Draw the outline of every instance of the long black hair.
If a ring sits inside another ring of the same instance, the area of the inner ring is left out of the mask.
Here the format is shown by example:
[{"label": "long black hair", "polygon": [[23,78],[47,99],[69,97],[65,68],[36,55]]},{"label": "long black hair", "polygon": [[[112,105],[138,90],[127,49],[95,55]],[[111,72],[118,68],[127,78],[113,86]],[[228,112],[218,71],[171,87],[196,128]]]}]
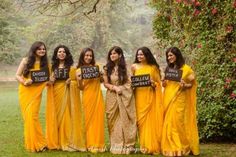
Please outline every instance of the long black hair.
[{"label": "long black hair", "polygon": [[[166,52],[166,61],[168,65],[168,67],[173,68],[174,68],[175,64],[176,66],[176,68],[179,69],[185,64],[185,61],[180,50],[176,47],[171,47],[167,49]],[[176,57],[176,59],[175,63],[170,63],[168,60],[168,54],[169,52],[173,53]]]},{"label": "long black hair", "polygon": [[112,51],[114,51],[119,55],[121,56],[118,62],[118,75],[119,81],[118,81],[120,85],[122,85],[126,83],[128,79],[127,70],[126,64],[124,56],[123,51],[120,47],[116,46],[114,46],[109,50],[107,58],[107,62],[106,66],[108,78],[108,82],[111,83],[111,75],[114,69],[115,65],[116,64],[112,61],[111,60],[110,56],[111,56]]},{"label": "long black hair", "polygon": [[139,62],[137,57],[138,55],[138,51],[140,51],[140,49],[143,53],[146,59],[147,64],[151,65],[155,65],[159,70],[159,66],[151,51],[148,47],[141,47],[137,49],[134,63],[140,63],[140,60]]},{"label": "long black hair", "polygon": [[70,69],[70,66],[72,66],[74,62],[73,60],[73,56],[72,56],[68,47],[64,45],[58,45],[54,50],[54,52],[52,58],[52,70],[56,70],[54,69],[58,68],[60,61],[57,57],[58,50],[61,48],[63,48],[65,50],[66,56],[64,64],[65,67]]},{"label": "long black hair", "polygon": [[26,77],[27,77],[30,71],[30,69],[34,68],[34,64],[36,60],[36,51],[43,45],[45,49],[45,55],[41,57],[40,64],[40,69],[46,68],[48,67],[48,63],[47,52],[46,47],[44,43],[40,41],[37,41],[33,43],[28,53],[26,66],[23,71],[23,76]]},{"label": "long black hair", "polygon": [[95,65],[95,58],[93,49],[89,48],[85,48],[81,51],[80,56],[78,62],[77,68],[78,68],[86,64],[84,60],[84,59],[86,52],[91,51],[92,53],[92,59],[90,64],[93,66]]}]

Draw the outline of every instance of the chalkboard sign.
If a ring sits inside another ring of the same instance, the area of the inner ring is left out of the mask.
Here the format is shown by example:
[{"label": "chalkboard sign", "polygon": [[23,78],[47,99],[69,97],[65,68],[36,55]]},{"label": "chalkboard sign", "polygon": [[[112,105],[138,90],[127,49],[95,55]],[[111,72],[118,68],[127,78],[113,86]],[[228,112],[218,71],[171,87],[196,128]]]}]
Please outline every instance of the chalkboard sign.
[{"label": "chalkboard sign", "polygon": [[44,82],[49,80],[49,72],[47,68],[46,68],[39,70],[31,71],[31,78],[34,84],[35,83],[39,83]]},{"label": "chalkboard sign", "polygon": [[180,82],[180,81],[182,77],[182,70],[170,68],[166,68],[165,73],[165,79],[168,80]]},{"label": "chalkboard sign", "polygon": [[69,77],[69,68],[56,68],[54,71],[54,75],[56,80],[67,80]]},{"label": "chalkboard sign", "polygon": [[82,65],[81,70],[82,79],[89,79],[96,78],[100,77],[99,67],[97,66],[83,66]]},{"label": "chalkboard sign", "polygon": [[140,87],[151,86],[150,75],[148,74],[144,74],[146,75],[141,75],[131,76],[131,77],[132,85],[131,83],[132,87]]}]

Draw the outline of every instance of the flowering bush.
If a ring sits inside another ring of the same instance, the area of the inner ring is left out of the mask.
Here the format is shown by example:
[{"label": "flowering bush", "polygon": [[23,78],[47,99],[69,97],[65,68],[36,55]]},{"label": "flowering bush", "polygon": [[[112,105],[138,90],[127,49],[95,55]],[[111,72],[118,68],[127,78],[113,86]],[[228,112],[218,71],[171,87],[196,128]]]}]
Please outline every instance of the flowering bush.
[{"label": "flowering bush", "polygon": [[198,81],[198,122],[200,133],[200,137],[202,141],[220,141],[224,140],[229,141],[236,141],[236,59],[236,0],[156,0],[152,0],[150,4],[158,11],[153,22],[153,28],[159,45],[163,48],[165,48],[171,45],[179,47],[185,55],[189,64],[195,69]]}]

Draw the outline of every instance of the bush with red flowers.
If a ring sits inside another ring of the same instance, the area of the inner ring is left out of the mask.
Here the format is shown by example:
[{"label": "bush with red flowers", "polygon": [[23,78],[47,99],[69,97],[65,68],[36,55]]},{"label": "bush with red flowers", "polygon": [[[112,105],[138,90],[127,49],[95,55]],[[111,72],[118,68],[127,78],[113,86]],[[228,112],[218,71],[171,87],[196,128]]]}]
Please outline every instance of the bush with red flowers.
[{"label": "bush with red flowers", "polygon": [[159,45],[161,49],[165,49],[170,46],[178,46],[187,58],[187,62],[191,64],[195,70],[198,82],[198,123],[201,141],[236,141],[236,60],[236,0],[227,0],[223,1],[219,0],[152,0],[151,5],[156,9],[157,13],[153,22],[153,28]]}]

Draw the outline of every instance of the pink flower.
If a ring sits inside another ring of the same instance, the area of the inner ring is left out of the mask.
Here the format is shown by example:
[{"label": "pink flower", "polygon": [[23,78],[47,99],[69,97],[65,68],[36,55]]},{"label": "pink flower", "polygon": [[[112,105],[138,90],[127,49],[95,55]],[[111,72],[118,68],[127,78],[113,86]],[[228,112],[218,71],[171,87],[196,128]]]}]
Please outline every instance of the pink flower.
[{"label": "pink flower", "polygon": [[233,4],[233,7],[236,8],[236,0],[235,0]]},{"label": "pink flower", "polygon": [[196,0],[194,5],[197,6],[201,6],[201,3],[197,1],[196,3]]},{"label": "pink flower", "polygon": [[231,79],[230,78],[226,78],[225,82],[228,83],[232,82],[231,81]]},{"label": "pink flower", "polygon": [[236,96],[236,95],[233,91],[230,96],[231,98],[235,98]]},{"label": "pink flower", "polygon": [[211,11],[213,15],[214,15],[219,11],[215,8],[213,8],[212,11]]},{"label": "pink flower", "polygon": [[229,87],[228,83],[227,85],[226,83],[224,86],[225,89],[228,89]]},{"label": "pink flower", "polygon": [[190,4],[189,0],[183,0],[184,4],[186,5]]},{"label": "pink flower", "polygon": [[200,14],[200,10],[196,9],[195,10],[193,14],[195,16],[199,15]]},{"label": "pink flower", "polygon": [[236,64],[236,57],[234,57],[233,60]]},{"label": "pink flower", "polygon": [[231,33],[233,30],[233,26],[230,25],[226,27],[226,31],[227,33]]},{"label": "pink flower", "polygon": [[200,42],[197,46],[197,48],[202,48],[202,46]]}]

